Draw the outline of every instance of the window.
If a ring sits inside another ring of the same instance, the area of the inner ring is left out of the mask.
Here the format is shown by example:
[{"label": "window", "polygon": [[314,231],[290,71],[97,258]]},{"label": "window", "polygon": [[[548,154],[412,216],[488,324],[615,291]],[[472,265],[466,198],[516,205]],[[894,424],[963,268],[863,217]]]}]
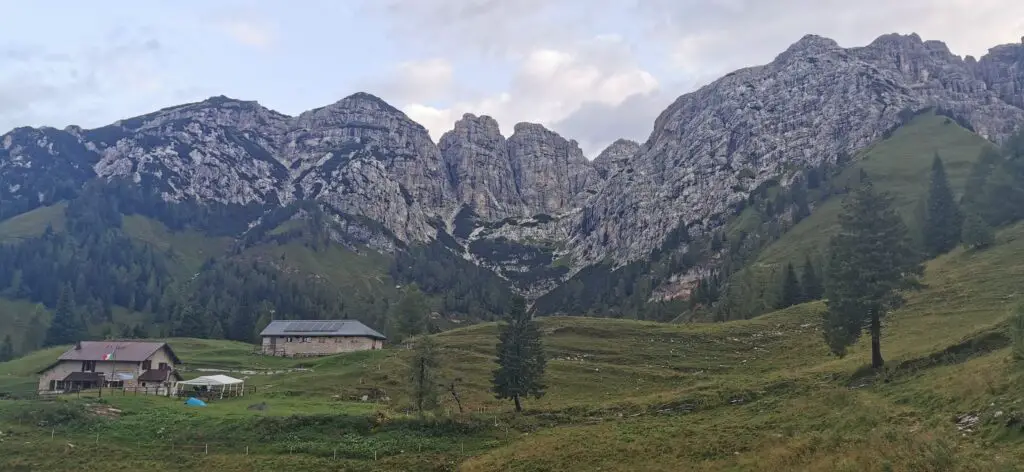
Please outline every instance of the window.
[{"label": "window", "polygon": [[160,364],[159,362],[159,370],[170,370],[169,365],[166,363],[161,362]]},{"label": "window", "polygon": [[96,361],[83,361],[82,364],[82,372],[94,372],[96,367]]},{"label": "window", "polygon": [[146,360],[142,362],[142,370],[151,370],[152,368],[152,361],[150,360]]},{"label": "window", "polygon": [[56,387],[57,381],[54,380],[50,380],[49,383],[49,390],[52,391],[56,390]]},{"label": "window", "polygon": [[326,343],[327,339],[324,337],[319,337],[318,340],[319,343]]},{"label": "window", "polygon": [[311,337],[305,337],[303,342],[311,342]]}]

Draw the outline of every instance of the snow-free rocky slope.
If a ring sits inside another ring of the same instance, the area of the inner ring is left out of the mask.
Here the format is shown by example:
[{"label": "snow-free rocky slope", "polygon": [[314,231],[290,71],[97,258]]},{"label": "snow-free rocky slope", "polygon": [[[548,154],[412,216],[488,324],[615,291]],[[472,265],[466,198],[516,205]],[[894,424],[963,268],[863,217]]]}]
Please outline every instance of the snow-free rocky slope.
[{"label": "snow-free rocky slope", "polygon": [[587,265],[609,260],[619,264],[644,258],[681,224],[705,229],[760,184],[772,178],[785,184],[801,168],[835,160],[873,142],[900,122],[901,113],[937,106],[995,142],[1003,139],[1024,122],[1024,44],[998,46],[979,59],[956,56],[941,42],[894,34],[883,36],[864,47],[842,48],[830,39],[806,35],[768,64],[736,71],[694,92],[681,96],[659,116],[646,143],[618,140],[590,163],[575,142],[536,124],[519,123],[506,138],[493,118],[467,114],[435,145],[425,128],[376,96],[360,93],[292,118],[251,102],[220,97],[165,109],[96,129],[18,128],[0,137],[0,219],[63,199],[91,179],[125,178],[160,192],[165,200],[278,206],[299,200],[316,200],[345,220],[359,241],[388,252],[403,244],[430,243],[442,230],[457,237],[456,252],[511,279],[527,294],[541,293]]}]

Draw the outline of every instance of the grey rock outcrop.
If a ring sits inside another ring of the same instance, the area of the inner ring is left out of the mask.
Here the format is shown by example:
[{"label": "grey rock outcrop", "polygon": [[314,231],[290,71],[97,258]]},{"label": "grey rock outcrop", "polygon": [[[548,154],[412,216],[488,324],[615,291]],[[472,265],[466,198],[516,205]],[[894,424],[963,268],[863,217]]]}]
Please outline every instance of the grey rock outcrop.
[{"label": "grey rock outcrop", "polygon": [[576,140],[568,140],[538,124],[520,123],[515,126],[513,135],[508,138],[508,153],[517,188],[525,206],[531,212],[551,215],[576,208],[595,194],[602,184],[600,177],[584,156]]},{"label": "grey rock outcrop", "polygon": [[589,264],[610,257],[621,263],[645,257],[673,229],[682,224],[706,224],[748,196],[738,184],[741,169],[756,176],[745,188],[753,188],[771,177],[786,181],[788,172],[859,150],[899,123],[901,111],[939,107],[961,116],[981,134],[999,142],[1024,122],[1018,84],[1023,78],[1016,46],[999,47],[975,64],[951,54],[942,42],[921,40],[918,36],[885,35],[865,47],[844,49],[829,39],[808,34],[767,65],[738,70],[694,92],[682,96],[657,118],[651,138],[630,162],[630,171],[611,175],[602,192],[582,210],[573,237],[574,259]]},{"label": "grey rock outcrop", "polygon": [[240,204],[288,201],[284,186],[288,171],[274,156],[277,139],[289,118],[265,108],[256,103],[215,97],[202,102],[167,108],[151,114],[117,122],[106,127],[80,132],[80,139],[102,156],[95,166],[96,175],[103,178],[124,178],[157,188],[165,199],[173,201],[188,199]]},{"label": "grey rock outcrop", "polygon": [[490,117],[467,114],[455,124],[455,128],[441,137],[439,145],[460,203],[469,205],[480,218],[492,221],[512,216],[550,215],[576,209],[599,189],[604,181],[583,154],[576,141],[568,140],[541,125],[532,123],[520,123],[515,126],[514,132],[507,140],[501,135],[497,122]]},{"label": "grey rock outcrop", "polygon": [[303,113],[292,121],[281,145],[280,158],[292,171],[291,177],[295,198],[321,200],[341,213],[361,215],[380,223],[403,241],[422,241],[431,239],[435,231],[427,222],[429,211],[442,212],[454,203],[440,154],[425,128],[379,98],[365,93],[358,93],[325,107]]},{"label": "grey rock outcrop", "polygon": [[602,179],[607,179],[609,175],[617,172],[625,168],[631,158],[639,152],[641,148],[640,144],[634,141],[625,139],[618,139],[605,148],[592,162],[593,167],[597,170]]},{"label": "grey rock outcrop", "polygon": [[445,162],[449,176],[460,203],[466,204],[480,217],[487,220],[496,220],[523,213],[524,206],[516,184],[516,179],[510,162],[505,138],[501,135],[498,123],[491,117],[466,114],[454,124],[454,129],[444,134],[439,141],[439,148]]}]

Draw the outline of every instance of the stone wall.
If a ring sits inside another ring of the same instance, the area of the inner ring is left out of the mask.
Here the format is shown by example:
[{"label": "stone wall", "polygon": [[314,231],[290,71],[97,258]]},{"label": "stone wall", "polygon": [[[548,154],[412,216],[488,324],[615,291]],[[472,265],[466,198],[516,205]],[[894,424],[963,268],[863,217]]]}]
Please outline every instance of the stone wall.
[{"label": "stone wall", "polygon": [[341,336],[315,336],[311,337],[291,336],[270,337],[266,335],[262,342],[263,353],[268,355],[289,356],[315,356],[357,351],[379,349],[383,348],[383,341],[367,337]]}]

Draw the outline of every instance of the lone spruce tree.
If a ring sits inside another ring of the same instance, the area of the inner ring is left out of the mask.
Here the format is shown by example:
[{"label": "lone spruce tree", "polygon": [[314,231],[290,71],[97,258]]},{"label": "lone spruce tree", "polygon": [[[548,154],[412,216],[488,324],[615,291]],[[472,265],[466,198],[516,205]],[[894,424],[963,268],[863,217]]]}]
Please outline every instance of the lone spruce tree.
[{"label": "lone spruce tree", "polygon": [[786,265],[780,297],[777,308],[782,309],[801,303],[803,299],[803,291],[800,285],[800,282],[797,276],[796,271],[791,262]]},{"label": "lone spruce tree", "polygon": [[73,343],[79,340],[85,333],[85,327],[77,311],[74,301],[74,293],[69,284],[64,284],[59,295],[53,318],[44,338],[44,346],[50,346]]},{"label": "lone spruce tree", "polygon": [[962,216],[949,183],[941,158],[936,154],[933,160],[925,218],[922,228],[924,245],[927,252],[930,256],[934,256],[945,253],[955,248],[960,241],[960,230],[962,223]]},{"label": "lone spruce tree", "polygon": [[847,347],[855,342],[866,327],[871,333],[872,367],[878,368],[884,364],[881,352],[881,318],[888,312],[902,303],[901,289],[912,287],[922,272],[922,267],[912,245],[906,226],[893,209],[890,197],[875,190],[868,178],[845,200],[840,218],[840,232],[830,240],[830,253],[826,291],[828,309],[824,317],[824,332],[826,341],[833,353],[844,357]]},{"label": "lone spruce tree", "polygon": [[965,246],[971,249],[982,249],[994,244],[994,232],[977,210],[969,210],[963,223],[962,240]]},{"label": "lone spruce tree", "polygon": [[507,321],[500,328],[496,360],[499,367],[493,372],[492,391],[498,399],[513,399],[517,413],[522,411],[521,398],[532,395],[536,398],[542,397],[546,387],[543,382],[546,360],[541,341],[541,335],[538,325],[526,311],[525,300],[517,297],[513,302]]},{"label": "lone spruce tree", "polygon": [[422,417],[425,411],[435,408],[438,403],[438,391],[439,383],[436,372],[440,365],[437,353],[437,347],[432,337],[428,336],[423,336],[415,342],[413,358],[410,364],[410,377],[411,395],[418,413]]}]

